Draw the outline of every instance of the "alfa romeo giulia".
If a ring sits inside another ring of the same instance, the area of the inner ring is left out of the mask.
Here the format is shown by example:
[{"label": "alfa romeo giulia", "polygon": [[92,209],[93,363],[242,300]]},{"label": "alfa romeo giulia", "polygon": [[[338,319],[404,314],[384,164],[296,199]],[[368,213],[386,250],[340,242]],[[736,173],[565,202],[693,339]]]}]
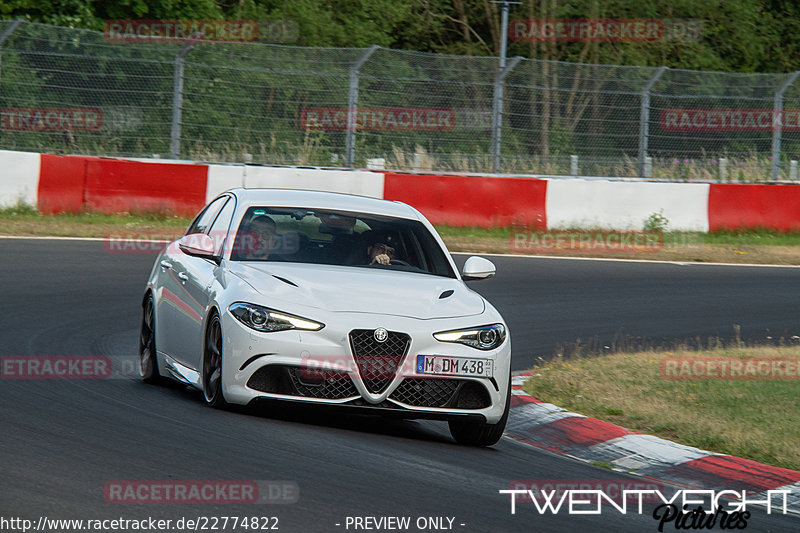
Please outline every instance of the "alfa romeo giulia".
[{"label": "alfa romeo giulia", "polygon": [[463,282],[493,277],[496,267],[483,257],[468,257],[460,273],[436,230],[417,209],[402,203],[336,193],[274,189],[235,189],[219,195],[198,214],[183,237],[168,246],[156,259],[144,292],[139,347],[140,375],[146,383],[171,378],[200,389],[208,405],[246,404],[264,399],[345,407],[362,413],[446,420],[457,443],[482,446],[495,444],[501,437],[509,414],[511,344],[507,326],[495,308]]}]

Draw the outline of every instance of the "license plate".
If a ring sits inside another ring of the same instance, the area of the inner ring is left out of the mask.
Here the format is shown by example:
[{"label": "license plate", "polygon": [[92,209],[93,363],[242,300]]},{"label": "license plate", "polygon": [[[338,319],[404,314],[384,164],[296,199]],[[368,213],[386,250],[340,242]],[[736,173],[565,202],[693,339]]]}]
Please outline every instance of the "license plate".
[{"label": "license plate", "polygon": [[492,360],[434,355],[418,355],[417,360],[416,373],[423,374],[480,377],[491,378],[493,375]]}]

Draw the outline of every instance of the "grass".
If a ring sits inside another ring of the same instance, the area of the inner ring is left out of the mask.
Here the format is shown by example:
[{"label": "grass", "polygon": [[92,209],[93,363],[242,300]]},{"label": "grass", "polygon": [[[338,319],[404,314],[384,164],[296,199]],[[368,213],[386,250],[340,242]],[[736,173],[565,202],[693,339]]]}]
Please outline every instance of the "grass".
[{"label": "grass", "polygon": [[166,236],[184,232],[190,223],[188,218],[176,217],[160,212],[136,212],[128,214],[76,213],[65,213],[53,215],[42,215],[33,207],[23,204],[0,209],[0,234],[17,235],[93,237],[106,237],[109,233],[130,232],[153,234],[154,239],[162,234]]},{"label": "grass", "polygon": [[673,380],[662,377],[660,365],[662,358],[731,357],[746,363],[754,358],[794,358],[800,361],[800,346],[769,346],[751,347],[735,346],[696,351],[687,349],[668,351],[649,351],[588,356],[558,357],[535,368],[536,375],[525,385],[525,389],[539,399],[582,414],[609,421],[624,427],[715,452],[734,455],[785,468],[800,469],[800,412],[796,408],[799,378],[783,380]]},{"label": "grass", "polygon": [[[281,165],[345,167],[346,160],[329,133],[308,131],[299,136],[288,137],[273,133],[258,142],[242,141],[212,141],[206,140],[186,141],[182,157],[195,161]],[[653,157],[651,178],[673,182],[767,183],[771,180],[772,155],[750,151],[740,151],[733,153],[695,153],[693,157]],[[490,173],[494,171],[494,158],[491,153],[466,144],[452,153],[430,151],[420,144],[389,144],[358,141],[358,154],[354,162],[355,168],[366,168],[368,159],[384,158],[387,170],[455,173]],[[571,174],[571,155],[581,151],[569,146],[553,147],[552,155],[531,154],[511,144],[503,147],[500,173],[512,175],[553,175],[566,176]],[[61,154],[103,155],[113,157],[169,157],[162,149],[142,146],[124,148],[113,142],[90,142],[85,139],[77,144],[62,144],[45,141],[6,145],[10,149]],[[612,155],[579,155],[579,176],[639,177],[639,168],[637,156],[617,153]],[[792,179],[788,157],[784,156],[777,179],[785,183],[799,183]],[[721,176],[720,157],[728,158],[725,177]]]},{"label": "grass", "polygon": [[[515,237],[521,233],[530,236],[530,231],[523,228],[492,228],[436,226],[451,251],[486,253],[508,253],[557,256],[597,257],[685,262],[710,262],[800,265],[800,232],[784,232],[763,228],[719,231],[706,234],[697,232],[667,232],[658,234],[663,245],[660,249],[626,250],[597,249],[593,252],[555,247],[535,250],[514,245]],[[610,231],[599,229],[565,229],[558,232],[575,235],[582,234],[596,239],[598,235],[608,235]],[[534,230],[538,236],[555,235],[555,231]]]},{"label": "grass", "polygon": [[795,246],[800,245],[800,231],[779,232],[766,228],[752,228],[745,230],[720,230],[707,234],[698,234],[696,238],[700,238],[702,242],[712,244],[737,244],[760,245]]},{"label": "grass", "polygon": [[[769,155],[746,152],[729,154],[696,154],[696,158],[654,157],[652,163],[652,179],[676,182],[765,183],[771,180],[772,159]],[[491,154],[439,153],[429,151],[419,145],[412,147],[395,145],[382,153],[374,152],[368,157],[385,157],[387,169],[406,171],[430,171],[460,173],[484,173],[492,171],[494,164]],[[568,175],[572,172],[570,156],[574,153],[573,149],[562,150],[557,154],[545,156],[541,155],[520,154],[504,149],[500,171],[505,174],[540,175]],[[638,159],[627,155],[619,154],[610,156],[579,156],[578,164],[580,176],[639,177]],[[786,183],[797,182],[791,180],[790,166],[785,160],[779,169],[778,180]],[[719,156],[727,158],[726,171],[723,179]],[[298,148],[298,154],[305,154],[305,150]],[[355,163],[360,165],[365,163],[365,159]]]},{"label": "grass", "polygon": [[[664,243],[676,245],[687,243],[728,244],[757,245],[761,244],[791,246],[800,245],[800,231],[781,232],[766,228],[753,228],[740,230],[721,230],[709,233],[689,232],[668,232],[664,234]],[[519,231],[529,231],[525,229],[517,230],[511,227],[492,228],[470,227],[458,227],[442,225],[437,225],[437,231],[444,237],[469,237],[503,239],[509,239]],[[609,230],[585,228],[559,230],[567,232],[606,232]],[[546,230],[537,230],[544,233]]]},{"label": "grass", "polygon": [[596,467],[603,468],[609,470],[614,470],[614,466],[612,463],[601,461],[592,461],[589,463]]},{"label": "grass", "polygon": [[461,227],[442,225],[437,225],[436,228],[442,237],[467,237],[492,238],[509,239],[513,234],[513,228],[509,227],[490,228],[472,227]]},{"label": "grass", "polygon": [[[772,156],[748,152],[722,154],[698,154],[694,157],[654,157],[652,163],[652,178],[674,182],[700,181],[704,182],[765,183],[771,180]],[[367,157],[385,157],[386,169],[406,171],[430,171],[460,173],[485,173],[493,170],[494,162],[490,153],[447,153],[431,152],[418,144],[413,147],[406,145],[394,145],[387,149],[361,149],[362,153],[369,152],[369,156],[355,162],[358,166],[364,164]],[[541,155],[517,153],[507,147],[503,151],[502,163],[500,171],[505,174],[542,175],[569,175],[571,171],[570,157],[576,150],[569,148],[558,150],[557,154],[545,156]],[[622,154],[607,156],[580,155],[578,160],[579,174],[585,176],[638,177],[639,173],[637,158]],[[328,154],[324,143],[308,147],[305,142],[302,147],[297,148],[297,160],[307,160],[309,152],[322,151],[315,159],[323,161]],[[788,162],[784,161],[779,170],[778,179],[784,182],[792,182]],[[720,157],[727,157],[726,172],[723,180]],[[267,152],[267,161],[273,156]]]},{"label": "grass", "polygon": [[[528,230],[510,227],[488,228],[438,225],[437,229],[451,251],[477,253],[515,253],[558,256],[575,255],[590,257],[660,260],[666,261],[752,263],[800,265],[800,232],[781,232],[763,228],[737,231],[724,231],[707,234],[676,232],[663,232],[663,248],[658,250],[636,251],[599,250],[594,252],[578,251],[560,248],[533,250],[512,246],[515,235]],[[15,206],[0,209],[0,235],[14,235],[96,237],[102,238],[111,233],[127,232],[165,239],[184,232],[191,219],[155,212],[136,212],[127,214],[71,213],[43,215],[29,205],[19,204]],[[562,230],[590,235],[594,238],[598,235],[608,234],[608,230],[586,229]],[[540,234],[553,233],[539,230]]]}]

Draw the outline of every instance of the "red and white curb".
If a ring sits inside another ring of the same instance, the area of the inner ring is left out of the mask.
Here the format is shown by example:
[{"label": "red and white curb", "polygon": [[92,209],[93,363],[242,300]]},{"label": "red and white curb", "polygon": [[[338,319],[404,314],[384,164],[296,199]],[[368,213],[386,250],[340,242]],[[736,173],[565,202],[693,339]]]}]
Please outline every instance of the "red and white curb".
[{"label": "red and white curb", "polygon": [[[568,411],[553,404],[543,402],[524,391],[522,386],[533,376],[532,371],[512,376],[511,409],[505,435],[513,440],[592,463],[610,464],[616,470],[694,489],[747,491],[749,500],[765,500],[769,491],[789,491],[787,506],[789,512],[800,514],[800,471],[771,466],[751,460],[707,451],[632,431],[614,424]],[[775,498],[773,505],[782,504]]]}]

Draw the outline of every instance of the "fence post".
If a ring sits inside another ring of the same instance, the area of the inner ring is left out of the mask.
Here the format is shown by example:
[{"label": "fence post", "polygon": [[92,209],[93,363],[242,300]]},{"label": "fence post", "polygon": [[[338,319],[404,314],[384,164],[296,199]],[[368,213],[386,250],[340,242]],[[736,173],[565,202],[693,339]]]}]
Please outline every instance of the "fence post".
[{"label": "fence post", "polygon": [[640,122],[639,135],[638,160],[638,173],[640,177],[645,177],[645,169],[649,138],[650,104],[650,91],[655,84],[669,67],[661,66],[652,76],[645,86],[641,94]]},{"label": "fence post", "polygon": [[2,47],[5,42],[17,28],[25,19],[20,18],[16,18],[0,35],[0,63],[2,60]]},{"label": "fence post", "polygon": [[504,91],[504,81],[506,77],[517,65],[523,58],[520,56],[513,57],[505,68],[501,68],[495,80],[494,87],[492,122],[492,147],[493,173],[499,173],[501,165],[501,149]]},{"label": "fence post", "polygon": [[645,156],[645,160],[644,171],[643,176],[646,178],[652,178],[652,176],[653,158],[649,156]]},{"label": "fence post", "polygon": [[184,63],[184,59],[194,45],[194,43],[188,43],[182,47],[176,56],[174,70],[173,99],[173,107],[171,131],[170,155],[171,159],[178,159],[180,152],[181,124],[182,118],[182,106]]},{"label": "fence post", "polygon": [[347,119],[346,142],[346,160],[345,165],[350,168],[354,168],[354,159],[357,111],[358,100],[359,70],[369,58],[380,46],[375,45],[371,45],[350,69],[349,82],[348,107]]},{"label": "fence post", "polygon": [[794,82],[800,74],[800,71],[795,71],[789,75],[788,79],[784,82],[776,93],[774,99],[772,122],[773,135],[772,140],[772,150],[771,181],[777,181],[780,167],[781,146],[782,134],[782,126],[783,96],[785,92]]},{"label": "fence post", "polygon": [[579,172],[579,156],[577,155],[570,155],[570,175],[575,176],[577,176]]}]

